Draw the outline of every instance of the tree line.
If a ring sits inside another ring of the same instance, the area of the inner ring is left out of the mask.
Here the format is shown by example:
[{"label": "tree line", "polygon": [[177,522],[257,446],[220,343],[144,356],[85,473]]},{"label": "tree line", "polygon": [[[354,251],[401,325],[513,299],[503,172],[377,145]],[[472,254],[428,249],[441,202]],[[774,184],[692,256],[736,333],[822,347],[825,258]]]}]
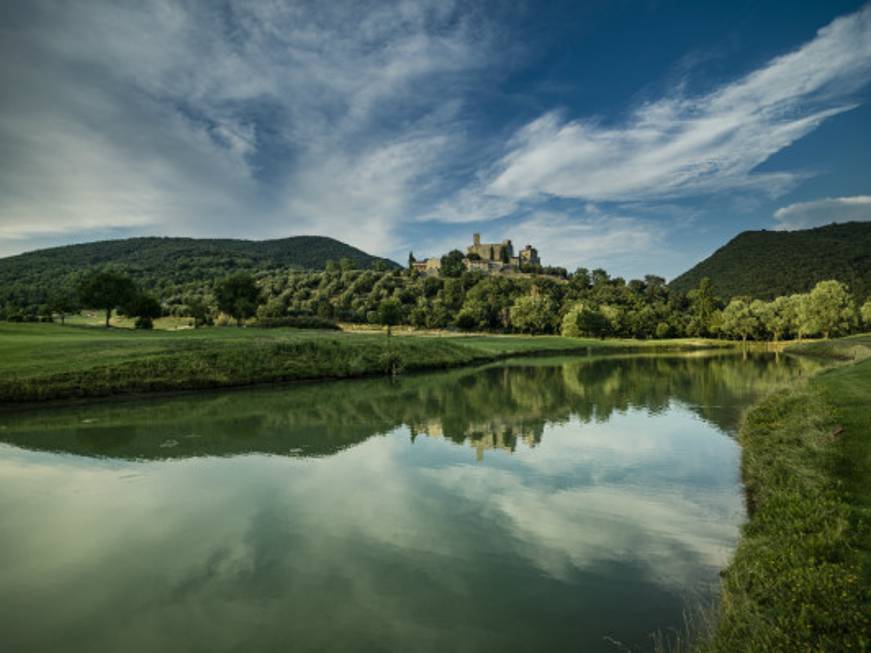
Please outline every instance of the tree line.
[{"label": "tree line", "polygon": [[[559,334],[572,337],[670,338],[675,337],[708,337],[746,340],[778,340],[818,336],[833,337],[871,327],[871,298],[859,307],[846,284],[833,280],[821,281],[810,292],[777,297],[772,302],[737,296],[726,304],[716,296],[708,278],[686,294],[670,289],[663,278],[651,274],[628,282],[601,269],[554,270],[550,275],[490,275],[456,269],[449,265],[446,275],[422,276],[412,270],[356,269],[346,261],[334,262],[320,272],[268,271],[257,274],[242,272],[222,277],[214,282],[161,296],[141,287],[123,273],[109,269],[89,271],[73,285],[51,293],[42,309],[42,319],[64,319],[65,315],[83,308],[104,310],[107,327],[113,311],[135,318],[137,328],[150,328],[161,314],[191,318],[195,326],[253,321],[266,326],[328,326],[341,322],[392,326],[402,324],[419,328],[537,334]],[[6,319],[26,319],[19,315],[4,315]]]}]

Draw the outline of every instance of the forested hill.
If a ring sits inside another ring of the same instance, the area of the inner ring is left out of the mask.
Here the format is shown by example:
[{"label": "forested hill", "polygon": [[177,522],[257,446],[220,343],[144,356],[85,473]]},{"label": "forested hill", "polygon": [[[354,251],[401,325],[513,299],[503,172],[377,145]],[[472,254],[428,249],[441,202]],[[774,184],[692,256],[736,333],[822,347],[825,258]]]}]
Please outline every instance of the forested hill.
[{"label": "forested hill", "polygon": [[670,289],[685,292],[698,286],[702,278],[709,277],[718,296],[725,300],[738,295],[747,295],[754,298],[771,299],[777,296],[809,291],[819,280],[836,279],[847,284],[860,302],[871,295],[871,222],[851,222],[798,231],[748,231],[740,234],[708,258],[669,283]]},{"label": "forested hill", "polygon": [[332,238],[317,236],[297,236],[283,239],[259,241],[227,239],[208,239],[147,237],[103,241],[45,249],[0,259],[0,287],[7,288],[13,284],[35,285],[44,280],[57,280],[93,267],[110,266],[120,269],[149,286],[207,281],[238,271],[254,272],[279,268],[323,270],[328,260],[350,259],[356,268],[369,268],[377,261],[382,261],[391,269],[399,266],[394,262],[378,258]]}]

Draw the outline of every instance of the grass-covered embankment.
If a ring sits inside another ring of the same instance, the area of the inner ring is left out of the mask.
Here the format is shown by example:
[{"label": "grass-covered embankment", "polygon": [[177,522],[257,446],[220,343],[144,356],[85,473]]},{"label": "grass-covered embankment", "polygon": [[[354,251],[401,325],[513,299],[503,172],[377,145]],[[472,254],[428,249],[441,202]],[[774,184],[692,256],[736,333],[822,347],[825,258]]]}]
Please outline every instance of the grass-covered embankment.
[{"label": "grass-covered embankment", "polygon": [[859,362],[829,369],[791,388],[770,395],[750,410],[740,433],[743,455],[743,472],[750,518],[745,526],[733,561],[724,574],[720,612],[715,632],[698,646],[700,651],[734,652],[867,651],[871,645],[869,613],[869,497],[871,472],[871,358],[871,337],[867,336],[795,347],[793,352]]},{"label": "grass-covered embankment", "polygon": [[61,326],[53,324],[20,324],[0,323],[0,403],[28,402],[55,399],[107,396],[158,391],[183,391],[286,381],[345,378],[381,374],[398,363],[406,371],[447,368],[522,354],[572,352],[590,349],[681,349],[714,346],[703,341],[607,341],[545,337],[501,336],[394,336],[286,329],[222,328],[176,331],[141,331]]}]

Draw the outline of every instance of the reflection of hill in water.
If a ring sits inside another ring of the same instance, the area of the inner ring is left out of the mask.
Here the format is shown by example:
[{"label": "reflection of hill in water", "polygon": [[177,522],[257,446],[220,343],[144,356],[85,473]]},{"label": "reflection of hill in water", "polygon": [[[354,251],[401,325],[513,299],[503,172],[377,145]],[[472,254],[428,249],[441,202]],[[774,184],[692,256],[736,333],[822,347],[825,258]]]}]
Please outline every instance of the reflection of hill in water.
[{"label": "reflection of hill in water", "polygon": [[606,421],[614,411],[640,408],[659,413],[676,400],[723,430],[734,431],[746,402],[772,385],[809,370],[810,361],[759,354],[746,356],[717,353],[702,355],[622,356],[518,360],[479,368],[407,377],[395,384],[381,378],[275,388],[40,410],[0,416],[0,440],[26,448],[68,452],[82,455],[150,459],[257,452],[285,455],[322,456],[331,454],[402,425],[409,425],[414,439],[419,433],[463,443],[468,440],[481,454],[490,447],[513,451],[519,438],[531,446],[540,441],[546,424],[576,417],[583,421]]}]

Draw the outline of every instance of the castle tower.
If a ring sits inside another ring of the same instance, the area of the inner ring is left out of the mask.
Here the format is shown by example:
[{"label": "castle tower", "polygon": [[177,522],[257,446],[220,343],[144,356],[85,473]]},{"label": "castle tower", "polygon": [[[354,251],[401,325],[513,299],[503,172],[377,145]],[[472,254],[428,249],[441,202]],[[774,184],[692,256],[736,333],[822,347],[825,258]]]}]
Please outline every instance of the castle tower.
[{"label": "castle tower", "polygon": [[478,247],[481,243],[480,233],[474,233],[473,236],[473,245]]}]

